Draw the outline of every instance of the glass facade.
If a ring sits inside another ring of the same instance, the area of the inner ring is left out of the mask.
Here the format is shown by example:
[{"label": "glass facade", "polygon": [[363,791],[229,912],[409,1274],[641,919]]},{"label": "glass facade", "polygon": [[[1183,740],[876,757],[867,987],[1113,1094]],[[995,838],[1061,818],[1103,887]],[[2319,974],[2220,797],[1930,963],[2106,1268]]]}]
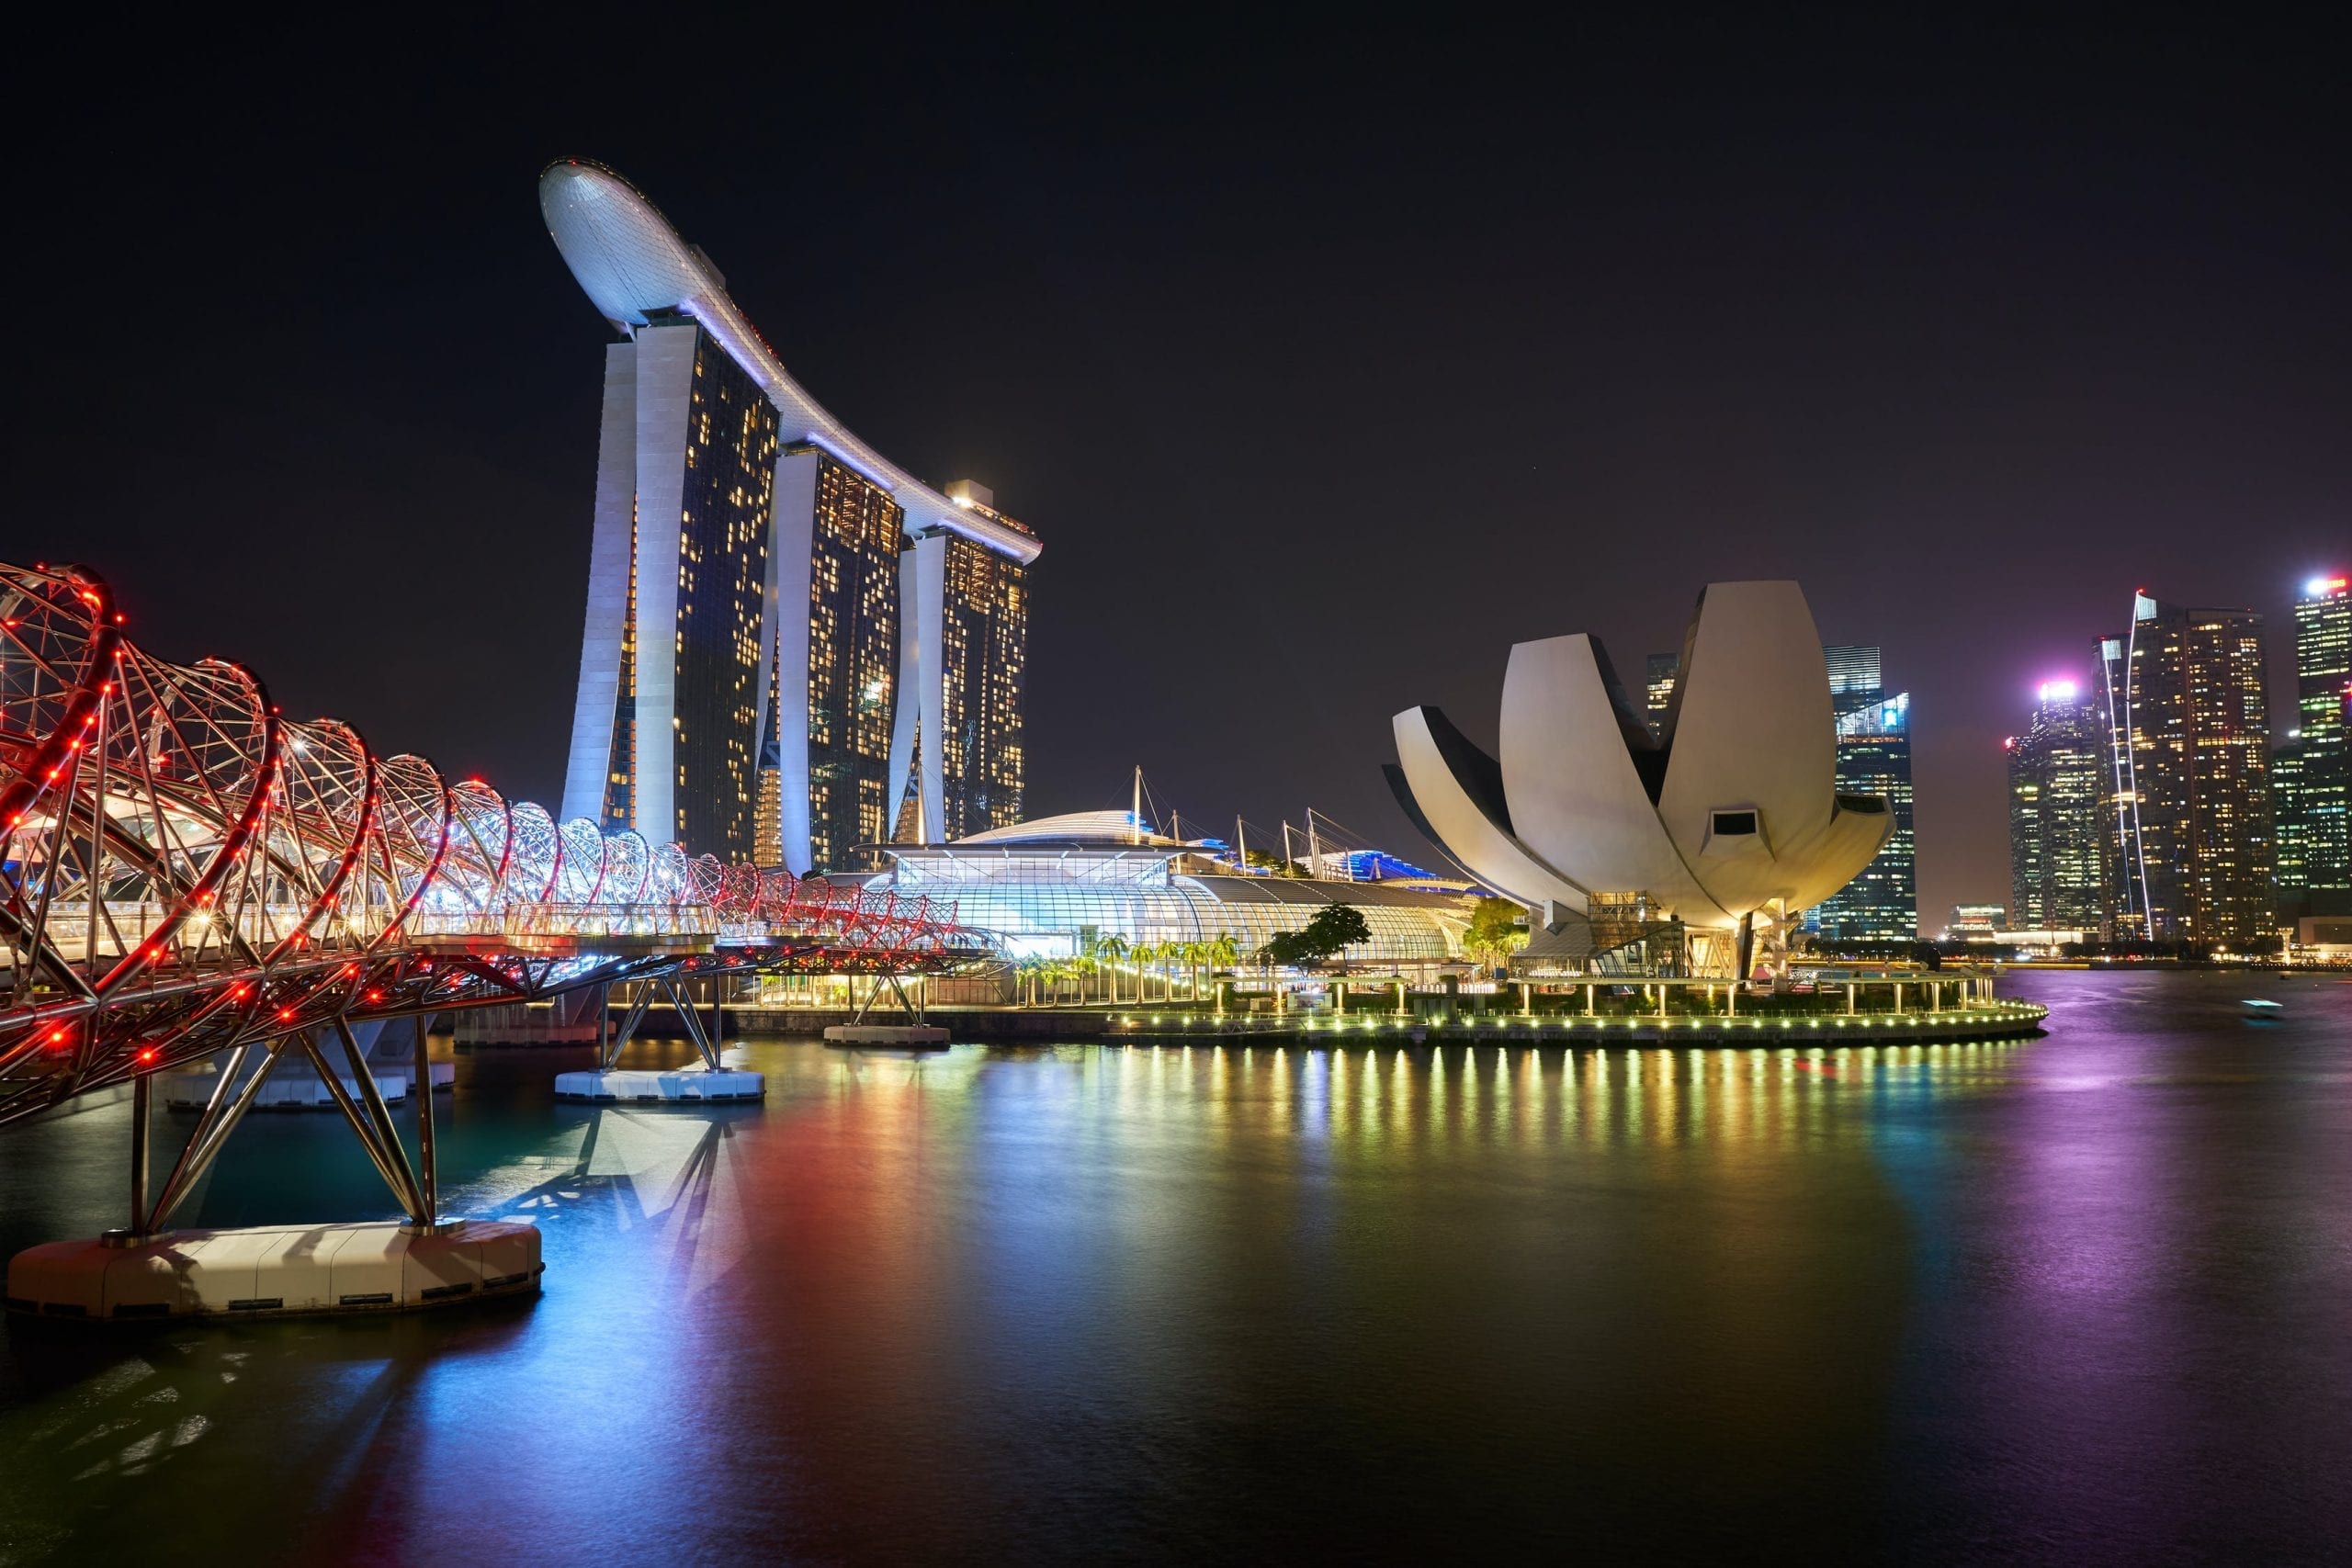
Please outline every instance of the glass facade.
[{"label": "glass facade", "polygon": [[2012,919],[2018,927],[2035,930],[2099,930],[2104,874],[2100,817],[2106,763],[2098,708],[2076,702],[2071,683],[2059,692],[2045,692],[2027,733],[2006,741],[2009,778]]},{"label": "glass facade", "polygon": [[[675,840],[693,852],[748,858],[754,849],[756,695],[777,419],[753,380],[699,328],[694,328],[693,358],[685,411],[676,540],[677,586],[671,648],[643,649],[638,635],[639,563],[655,553],[644,531],[672,525],[648,515],[640,501],[632,509],[628,594],[620,643],[619,671],[599,822],[608,831],[632,827],[653,838]],[[661,760],[648,754],[638,723],[640,665],[665,653],[672,665],[671,744]],[[673,821],[639,822],[641,768],[666,765],[673,773]],[[678,321],[656,322],[664,331],[681,330]]]},{"label": "glass facade", "polygon": [[[2295,607],[2298,725],[2301,756],[2295,824],[2301,863],[2291,884],[2282,852],[2278,881],[2283,890],[2352,890],[2352,745],[2347,745],[2346,711],[2352,701],[2352,587],[2343,576],[2308,581]],[[2282,801],[2279,816],[2282,849],[2289,818]]]},{"label": "glass facade", "polygon": [[2274,856],[2268,772],[2269,733],[2259,615],[2250,611],[2182,609],[2137,594],[2131,633],[2100,643],[2108,765],[2106,927],[2115,940],[2187,941],[2228,948],[2266,934],[2272,923]]},{"label": "glass facade", "polygon": [[1653,654],[1647,656],[1645,662],[1645,720],[1654,741],[1664,742],[1666,722],[1679,673],[1680,660],[1679,654]]},{"label": "glass facade", "polygon": [[602,807],[598,817],[600,828],[610,833],[630,829],[634,819],[633,784],[636,752],[635,682],[636,673],[636,537],[632,517],[625,615],[621,628],[617,689]]},{"label": "glass facade", "polygon": [[697,342],[688,423],[678,571],[674,702],[674,837],[690,852],[748,860],[754,854],[758,702],[773,468],[778,446],[776,414],[752,378],[706,334]]},{"label": "glass facade", "polygon": [[2307,755],[2297,731],[2273,749],[2270,772],[2274,819],[2274,876],[2278,894],[2277,913],[2283,923],[2297,916],[2312,886],[2312,826],[2316,816],[2306,773]]},{"label": "glass facade", "polygon": [[1823,649],[1835,712],[1842,716],[1868,705],[1883,696],[1882,650],[1875,646],[1831,645]]},{"label": "glass facade", "polygon": [[1021,822],[1025,804],[1025,756],[1022,720],[1027,657],[1027,567],[959,536],[947,536],[940,671],[943,682],[941,734],[932,740],[942,773],[944,819],[938,835],[950,840]]},{"label": "glass facade", "polygon": [[820,461],[812,533],[806,680],[810,862],[819,870],[861,869],[871,861],[854,848],[889,837],[886,803],[900,636],[898,565],[903,513],[884,490],[827,455]]},{"label": "glass facade", "polygon": [[[1878,855],[1844,888],[1820,905],[1807,922],[1827,939],[1846,941],[1909,941],[1917,938],[1917,922],[1913,823],[1913,795],[1908,693],[1883,695],[1873,691],[1865,704],[1858,692],[1837,693],[1833,675],[1833,697],[1844,709],[1837,719],[1836,786],[1840,793],[1887,796],[1892,807],[1894,829]],[[1871,649],[1871,672],[1876,675],[1876,649]]]},{"label": "glass facade", "polygon": [[1458,955],[1468,910],[1464,900],[1446,895],[1355,883],[1179,873],[1172,852],[1148,847],[995,849],[949,846],[889,851],[892,868],[875,883],[907,896],[954,901],[957,921],[995,933],[1013,957],[1073,957],[1089,938],[1120,936],[1131,944],[1202,942],[1230,934],[1246,958],[1277,933],[1303,930],[1319,909],[1340,903],[1359,909],[1372,933],[1370,942],[1346,951],[1345,960],[1362,963],[1437,963]]}]

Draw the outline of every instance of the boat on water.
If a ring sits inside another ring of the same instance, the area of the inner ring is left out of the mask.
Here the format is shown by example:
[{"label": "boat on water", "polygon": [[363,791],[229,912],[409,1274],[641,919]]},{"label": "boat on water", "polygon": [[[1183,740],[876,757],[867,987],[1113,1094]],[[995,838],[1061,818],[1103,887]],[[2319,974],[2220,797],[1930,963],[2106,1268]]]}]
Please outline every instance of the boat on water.
[{"label": "boat on water", "polygon": [[2283,1013],[2283,1004],[2268,998],[2244,998],[2241,1005],[2245,1017],[2254,1020],[2275,1020]]}]

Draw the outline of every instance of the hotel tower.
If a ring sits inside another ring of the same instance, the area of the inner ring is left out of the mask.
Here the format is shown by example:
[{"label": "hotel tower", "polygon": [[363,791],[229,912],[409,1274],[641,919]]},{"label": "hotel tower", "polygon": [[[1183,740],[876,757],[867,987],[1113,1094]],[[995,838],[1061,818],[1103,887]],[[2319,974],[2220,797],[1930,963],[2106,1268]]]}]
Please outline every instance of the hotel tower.
[{"label": "hotel tower", "polygon": [[727,293],[718,268],[623,177],[593,163],[564,160],[542,173],[538,199],[552,238],[582,288],[620,337],[606,347],[585,627],[563,801],[565,814],[710,853],[806,871],[861,867],[857,846],[894,840],[937,841],[1020,819],[1025,782],[1023,717],[1029,566],[1042,548],[1033,531],[996,509],[989,491],[967,481],[935,491],[868,447],[803,391]]}]

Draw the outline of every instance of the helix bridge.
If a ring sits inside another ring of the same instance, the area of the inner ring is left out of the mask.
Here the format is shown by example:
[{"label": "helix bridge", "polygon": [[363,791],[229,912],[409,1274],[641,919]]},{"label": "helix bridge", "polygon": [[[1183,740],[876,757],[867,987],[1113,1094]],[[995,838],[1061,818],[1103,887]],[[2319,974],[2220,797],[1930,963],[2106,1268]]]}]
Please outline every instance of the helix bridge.
[{"label": "helix bridge", "polygon": [[[599,1014],[614,986],[636,997],[614,1039],[625,1039],[655,997],[668,996],[713,1071],[718,1055],[689,1001],[696,981],[764,973],[926,975],[993,961],[985,938],[956,924],[955,907],[719,860],[510,800],[476,778],[451,782],[418,755],[380,755],[342,721],[285,719],[254,673],[224,660],[172,665],[133,644],[104,579],[85,567],[0,565],[0,1123],[128,1081],[139,1098],[133,1232],[155,1231],[279,1062],[306,1061],[317,1070],[396,1192],[429,1224],[429,1183],[406,1165],[360,1047],[397,1020],[413,1026],[421,1076],[425,1021],[454,1010],[546,1000],[594,988]],[[217,1088],[164,1193],[147,1202],[144,1129],[151,1079],[202,1062],[218,1066]],[[420,1091],[421,1135],[429,1141],[430,1091]]]}]

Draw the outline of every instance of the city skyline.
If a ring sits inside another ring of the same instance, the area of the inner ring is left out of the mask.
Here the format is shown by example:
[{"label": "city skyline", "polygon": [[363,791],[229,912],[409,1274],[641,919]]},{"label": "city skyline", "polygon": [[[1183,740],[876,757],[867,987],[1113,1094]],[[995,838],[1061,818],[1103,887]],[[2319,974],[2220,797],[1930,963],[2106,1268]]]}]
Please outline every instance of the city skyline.
[{"label": "city skyline", "polygon": [[[2341,215],[2297,197],[2333,144],[2287,126],[2301,83],[2201,53],[2199,98],[2245,129],[2224,144],[2168,130],[2185,65],[2157,56],[2077,94],[1962,42],[1898,53],[1951,62],[1894,106],[1860,85],[1850,49],[1821,55],[1820,81],[1755,80],[1731,46],[1683,62],[1658,91],[1498,95],[1480,58],[1361,53],[1344,93],[1273,39],[1263,76],[1204,84],[1136,34],[1001,51],[944,34],[921,62],[858,65],[789,105],[750,95],[780,145],[828,151],[830,206],[777,199],[763,162],[721,152],[660,92],[625,105],[553,63],[517,85],[487,69],[379,135],[366,94],[299,145],[170,77],[32,175],[31,204],[69,233],[107,313],[33,312],[12,438],[28,485],[17,553],[116,566],[144,636],[269,668],[292,711],[328,711],[545,798],[560,788],[573,682],[596,400],[578,357],[595,314],[565,279],[523,194],[548,157],[577,150],[629,169],[729,273],[749,313],[854,426],[933,484],[970,474],[1052,526],[1032,632],[1030,815],[1116,803],[1137,760],[1187,815],[1274,820],[1310,803],[1384,843],[1411,844],[1376,773],[1385,716],[1413,696],[1449,703],[1479,739],[1484,646],[1580,624],[1626,649],[1660,648],[1688,615],[1687,574],[1657,570],[1665,543],[1707,555],[1706,576],[1802,580],[1830,642],[1882,645],[1926,716],[1916,750],[1921,908],[2004,897],[2007,863],[2003,752],[2041,679],[2090,676],[2081,649],[2134,586],[2174,602],[2251,605],[2281,627],[2298,583],[2343,568],[2348,351],[2326,286],[2352,254]],[[329,594],[287,601],[250,563],[283,558],[380,592],[445,682],[416,682],[342,625]],[[996,111],[976,129],[932,96],[890,128],[853,110],[876,87],[910,79],[986,92]],[[134,355],[166,417],[124,444],[84,422]],[[220,300],[249,298],[251,233],[275,245],[269,303],[221,331]],[[1367,85],[1419,83],[1434,137],[1372,112]],[[445,683],[480,674],[532,700],[451,705]],[[2271,637],[2273,725],[2284,728],[2293,653]],[[1180,637],[1150,621],[1221,583]]]}]

